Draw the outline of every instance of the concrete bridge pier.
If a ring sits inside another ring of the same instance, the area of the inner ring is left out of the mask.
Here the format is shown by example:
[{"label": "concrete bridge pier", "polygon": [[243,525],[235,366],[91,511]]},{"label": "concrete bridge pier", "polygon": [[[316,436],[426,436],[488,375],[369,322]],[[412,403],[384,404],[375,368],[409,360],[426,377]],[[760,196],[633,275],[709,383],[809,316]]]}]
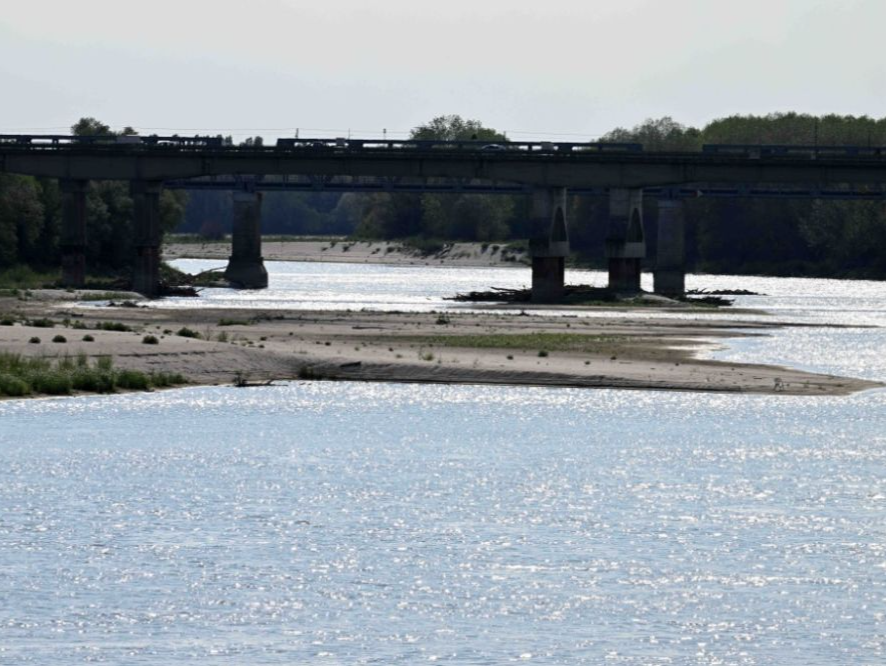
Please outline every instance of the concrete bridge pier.
[{"label": "concrete bridge pier", "polygon": [[532,274],[531,301],[541,303],[561,302],[564,294],[565,276],[565,259],[569,253],[569,246],[566,217],[566,188],[538,188],[532,191],[531,220],[533,235],[530,239],[530,250]]},{"label": "concrete bridge pier", "polygon": [[654,273],[654,293],[665,295],[682,295],[685,291],[685,238],[684,205],[682,201],[674,199],[659,199],[658,204],[657,258]]},{"label": "concrete bridge pier", "polygon": [[131,196],[133,200],[133,237],[134,255],[132,281],[132,290],[150,297],[158,295],[160,283],[159,277],[160,255],[160,202],[161,182],[136,180],[130,183]]},{"label": "concrete bridge pier", "polygon": [[67,287],[83,287],[85,283],[86,265],[87,232],[86,223],[86,196],[88,181],[76,179],[61,179],[59,183],[62,194],[62,223],[61,236],[62,284]]},{"label": "concrete bridge pier", "polygon": [[622,293],[635,293],[640,291],[640,281],[641,261],[646,255],[646,249],[642,210],[643,192],[640,188],[630,189],[612,188],[609,194],[609,227],[605,243],[609,274],[609,289]]},{"label": "concrete bridge pier", "polygon": [[268,275],[264,265],[261,250],[261,212],[262,194],[254,191],[242,190],[233,192],[233,204],[234,208],[232,242],[232,253],[223,277],[240,288],[253,289],[268,288]]}]

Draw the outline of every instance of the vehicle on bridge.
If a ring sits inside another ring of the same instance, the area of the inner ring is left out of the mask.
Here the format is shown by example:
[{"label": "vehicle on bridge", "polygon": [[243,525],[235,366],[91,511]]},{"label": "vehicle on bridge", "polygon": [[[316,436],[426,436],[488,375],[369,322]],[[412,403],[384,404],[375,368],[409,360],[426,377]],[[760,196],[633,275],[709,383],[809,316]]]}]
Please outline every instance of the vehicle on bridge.
[{"label": "vehicle on bridge", "polygon": [[709,155],[732,156],[752,159],[771,158],[797,158],[816,159],[821,157],[832,158],[850,158],[869,157],[878,158],[886,156],[886,146],[819,145],[787,144],[782,145],[774,144],[707,144],[702,147],[702,153]]},{"label": "vehicle on bridge", "polygon": [[517,151],[535,153],[567,153],[574,152],[615,153],[635,153],[644,151],[641,143],[610,142],[590,142],[586,143],[541,141],[537,142],[523,142],[501,141],[484,143],[475,140],[451,141],[423,139],[383,140],[339,138],[329,139],[284,137],[276,140],[275,149],[279,151],[317,150],[344,151],[358,151],[367,150],[376,151],[411,150],[441,152],[448,151],[463,153],[472,151],[488,153],[492,152]]},{"label": "vehicle on bridge", "polygon": [[119,146],[127,147],[144,146],[159,146],[183,148],[207,148],[223,147],[223,138],[216,136],[197,136],[193,137],[146,135],[15,135],[0,135],[0,144],[39,148],[47,147],[56,148],[64,146],[83,145],[108,147]]}]

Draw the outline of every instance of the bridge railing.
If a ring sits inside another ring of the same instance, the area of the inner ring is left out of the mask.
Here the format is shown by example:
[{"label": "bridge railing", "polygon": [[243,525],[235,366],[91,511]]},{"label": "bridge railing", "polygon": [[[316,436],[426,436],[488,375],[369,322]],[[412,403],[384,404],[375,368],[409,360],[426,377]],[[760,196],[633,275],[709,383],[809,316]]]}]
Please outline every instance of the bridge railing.
[{"label": "bridge railing", "polygon": [[222,137],[201,136],[187,137],[150,135],[146,136],[132,135],[87,135],[83,136],[69,135],[22,135],[0,134],[0,146],[14,146],[26,148],[44,149],[46,148],[55,149],[79,146],[104,147],[126,147],[130,148],[139,146],[154,147],[187,148],[220,148],[224,146]]},{"label": "bridge railing", "polygon": [[753,158],[790,157],[797,158],[844,157],[854,158],[863,157],[886,157],[886,147],[880,146],[828,145],[780,144],[707,144],[702,147],[702,153],[707,155],[734,156]]},{"label": "bridge railing", "polygon": [[217,149],[235,151],[285,152],[342,151],[398,151],[469,152],[495,153],[503,151],[519,151],[525,153],[637,153],[643,150],[642,144],[617,142],[523,142],[474,140],[470,141],[445,141],[416,139],[389,140],[337,138],[280,138],[272,145],[258,145],[238,146],[226,145],[220,136],[196,136],[192,137],[147,135],[143,136],[93,135],[85,136],[55,135],[24,135],[0,134],[0,146],[27,149],[62,149],[84,146],[105,149],[125,148],[192,149]]},{"label": "bridge railing", "polygon": [[660,151],[645,152],[643,144],[626,142],[571,142],[484,140],[450,141],[415,139],[389,140],[350,138],[278,138],[274,144],[234,146],[226,144],[221,136],[95,135],[86,136],[56,135],[0,134],[0,149],[20,151],[60,151],[87,148],[94,150],[177,151],[181,152],[208,151],[311,155],[326,153],[337,154],[347,153],[360,154],[426,153],[430,155],[457,155],[472,154],[512,156],[516,155],[555,156],[573,155],[578,156],[609,155],[638,156],[678,156],[700,158],[783,159],[886,159],[886,146],[775,144],[705,144],[700,151],[679,153]]},{"label": "bridge railing", "polygon": [[486,140],[447,141],[439,140],[410,139],[400,140],[350,139],[341,138],[327,139],[293,138],[281,138],[276,141],[275,148],[283,150],[340,149],[355,150],[406,150],[441,151],[479,151],[486,152],[517,151],[543,153],[586,152],[640,152],[644,149],[640,143],[576,142],[522,142]]}]

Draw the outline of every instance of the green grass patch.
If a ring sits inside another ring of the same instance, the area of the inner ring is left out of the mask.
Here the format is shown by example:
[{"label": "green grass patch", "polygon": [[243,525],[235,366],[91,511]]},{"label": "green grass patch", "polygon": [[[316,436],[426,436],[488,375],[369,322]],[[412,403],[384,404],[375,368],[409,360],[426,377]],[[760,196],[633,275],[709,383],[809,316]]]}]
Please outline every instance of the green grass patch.
[{"label": "green grass patch", "polygon": [[131,327],[121,322],[114,322],[105,321],[96,323],[94,327],[96,330],[100,330],[122,332],[129,332],[133,330]]},{"label": "green grass patch", "polygon": [[150,388],[150,376],[140,371],[132,370],[120,370],[116,376],[116,383],[119,388],[133,390],[146,390]]},{"label": "green grass patch", "polygon": [[527,351],[564,351],[580,353],[594,353],[617,342],[626,342],[627,338],[618,338],[611,336],[588,335],[569,333],[530,333],[526,334],[486,334],[464,335],[444,335],[413,337],[407,338],[411,342],[416,342],[423,346],[490,349],[513,349]]},{"label": "green grass patch", "polygon": [[229,318],[223,318],[218,322],[218,326],[222,327],[225,326],[248,326],[253,324],[254,322],[250,320],[239,319]]},{"label": "green grass patch", "polygon": [[35,270],[28,266],[22,265],[17,265],[0,271],[0,289],[8,290],[25,289],[35,289],[55,286],[59,278],[58,271],[43,272]]},{"label": "green grass patch", "polygon": [[160,388],[186,384],[187,380],[179,373],[153,372],[149,376],[150,382],[153,387]]},{"label": "green grass patch", "polygon": [[41,357],[26,357],[18,354],[0,353],[0,397],[20,397],[37,394],[50,395],[67,395],[75,391],[94,393],[114,393],[117,389],[146,390],[184,384],[186,380],[180,374],[166,373],[146,373],[135,370],[116,369],[110,356],[98,357],[91,365],[85,353],[74,357],[67,355],[55,358]]},{"label": "green grass patch", "polygon": [[89,302],[96,301],[118,301],[132,299],[132,294],[128,292],[103,291],[105,292],[82,292],[79,297],[81,301]]}]

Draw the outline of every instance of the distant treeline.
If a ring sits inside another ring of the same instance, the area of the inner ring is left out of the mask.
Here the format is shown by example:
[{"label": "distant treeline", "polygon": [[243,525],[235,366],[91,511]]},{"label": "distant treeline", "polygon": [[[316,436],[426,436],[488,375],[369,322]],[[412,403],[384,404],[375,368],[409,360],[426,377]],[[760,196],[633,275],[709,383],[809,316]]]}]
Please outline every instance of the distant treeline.
[{"label": "distant treeline", "polygon": [[[686,202],[687,254],[690,266],[706,272],[844,276],[886,278],[886,205],[878,202],[790,200],[697,199]],[[494,241],[525,240],[528,236],[528,200],[523,196],[434,194],[266,193],[262,209],[264,234],[339,234],[368,239],[411,239],[426,245],[434,241]],[[764,116],[735,116],[716,120],[700,129],[682,125],[668,118],[648,121],[631,129],[618,128],[601,137],[603,141],[643,143],[645,150],[697,150],[710,143],[886,146],[886,119],[832,115],[820,117],[789,113]],[[55,269],[60,262],[61,195],[56,181],[0,174],[0,269],[20,264]],[[131,201],[126,182],[91,183],[88,195],[88,264],[91,270],[124,271],[131,260]],[[162,219],[163,229],[217,235],[231,231],[231,205],[229,192],[163,192]],[[569,204],[569,231],[573,250],[581,261],[602,264],[609,206],[605,198],[571,197]],[[443,115],[416,129],[412,138],[504,142],[507,136],[476,121]],[[654,260],[657,204],[650,200],[644,209],[650,261]],[[110,127],[87,117],[71,127],[75,134],[109,134]],[[244,142],[260,146],[260,136]]]},{"label": "distant treeline", "polygon": [[[700,199],[686,201],[687,255],[689,265],[703,272],[886,278],[886,206],[880,202],[789,200]],[[528,200],[520,196],[431,194],[309,194],[266,193],[263,208],[263,232],[269,234],[340,234],[369,239],[413,239],[423,245],[435,240],[494,241],[523,240],[528,236]],[[886,119],[832,115],[820,117],[788,113],[763,116],[734,116],[716,120],[701,128],[687,127],[667,118],[651,120],[631,129],[617,128],[603,136],[601,141],[642,143],[645,150],[693,151],[711,143],[886,146]],[[570,198],[569,229],[571,244],[580,262],[602,264],[609,203],[603,198],[577,197]],[[221,233],[231,229],[230,194],[219,192],[192,192],[181,231]],[[444,115],[413,131],[413,138],[448,140],[506,141],[508,137],[475,121]],[[646,201],[645,222],[650,263],[654,260],[657,214],[656,201]]]}]

